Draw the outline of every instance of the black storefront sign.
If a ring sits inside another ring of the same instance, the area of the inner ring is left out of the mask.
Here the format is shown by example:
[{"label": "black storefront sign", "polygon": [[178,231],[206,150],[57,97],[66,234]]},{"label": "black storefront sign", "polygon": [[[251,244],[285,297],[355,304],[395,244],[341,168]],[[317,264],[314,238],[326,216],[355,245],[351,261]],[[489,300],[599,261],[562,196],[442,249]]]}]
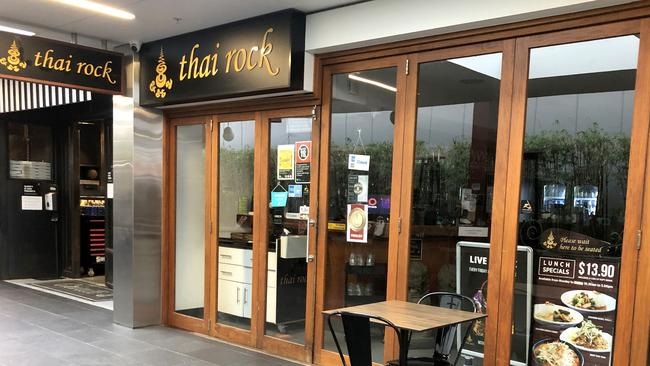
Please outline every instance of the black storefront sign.
[{"label": "black storefront sign", "polygon": [[12,33],[0,32],[0,77],[12,79],[31,81],[113,94],[120,94],[123,90],[123,54],[61,42],[38,37],[21,36]]},{"label": "black storefront sign", "polygon": [[303,86],[305,21],[305,15],[295,10],[287,10],[143,44],[140,53],[140,105],[151,106],[219,99],[251,95],[302,90]]},{"label": "black storefront sign", "polygon": [[[530,339],[532,292],[531,284],[533,277],[533,252],[529,247],[517,246],[514,299],[514,308],[512,328],[511,358],[510,365],[526,366],[528,358],[528,346]],[[481,311],[485,313],[491,304],[487,304],[487,287],[489,259],[489,243],[482,243],[461,241],[457,243],[457,292],[473,299],[475,303],[481,305]],[[482,358],[484,353],[485,320],[481,320],[475,324],[471,330],[463,352],[466,356]],[[465,334],[466,327],[464,326],[460,334]]]}]

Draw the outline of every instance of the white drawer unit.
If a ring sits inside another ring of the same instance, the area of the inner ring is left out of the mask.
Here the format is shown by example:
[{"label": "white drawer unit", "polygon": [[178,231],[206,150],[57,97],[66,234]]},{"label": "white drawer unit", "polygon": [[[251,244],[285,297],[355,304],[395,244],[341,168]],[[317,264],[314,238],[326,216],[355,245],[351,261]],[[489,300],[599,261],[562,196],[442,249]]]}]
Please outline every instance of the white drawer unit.
[{"label": "white drawer unit", "polygon": [[[267,286],[267,291],[266,314],[266,322],[274,324],[276,323],[276,312],[277,290],[275,287],[271,287]],[[275,272],[272,273],[275,274]]]},{"label": "white drawer unit", "polygon": [[[217,275],[218,279],[218,293],[217,297],[218,311],[232,315],[251,319],[252,287],[253,278],[252,261],[252,250],[246,249],[227,247],[219,247]],[[269,251],[267,259],[267,291],[266,322],[275,323],[276,319],[276,296],[277,276],[276,272],[277,264],[277,254]]]},{"label": "white drawer unit", "polygon": [[271,270],[267,271],[267,288],[276,288],[277,286],[277,278],[276,271],[272,271]]},{"label": "white drawer unit", "polygon": [[235,265],[223,263],[218,264],[218,279],[224,279],[234,281],[242,283],[252,283],[252,268],[239,265]]},{"label": "white drawer unit", "polygon": [[252,267],[252,250],[248,249],[244,249],[228,247],[221,247],[220,245],[219,249],[218,262],[222,263]]},{"label": "white drawer unit", "polygon": [[277,253],[275,252],[268,252],[267,257],[267,269],[275,271],[277,268]]}]

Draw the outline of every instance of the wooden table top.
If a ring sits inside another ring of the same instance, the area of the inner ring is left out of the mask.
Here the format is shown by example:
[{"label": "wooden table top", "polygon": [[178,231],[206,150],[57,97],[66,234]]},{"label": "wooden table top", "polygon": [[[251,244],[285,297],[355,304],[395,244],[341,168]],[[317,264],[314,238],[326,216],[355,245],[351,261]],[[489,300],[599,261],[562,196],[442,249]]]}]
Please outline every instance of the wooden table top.
[{"label": "wooden table top", "polygon": [[390,321],[399,328],[415,331],[424,331],[475,320],[487,317],[486,314],[477,313],[433,306],[402,301],[394,300],[393,300],[323,311],[323,314],[330,314],[338,311],[377,316],[381,317]]}]

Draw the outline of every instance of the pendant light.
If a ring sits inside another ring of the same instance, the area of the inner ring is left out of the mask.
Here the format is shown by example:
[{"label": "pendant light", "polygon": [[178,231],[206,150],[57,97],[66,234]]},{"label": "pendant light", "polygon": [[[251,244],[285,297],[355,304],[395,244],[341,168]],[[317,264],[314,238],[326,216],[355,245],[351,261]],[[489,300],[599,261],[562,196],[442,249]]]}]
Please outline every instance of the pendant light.
[{"label": "pendant light", "polygon": [[222,135],[224,140],[228,142],[232,141],[234,137],[234,135],[232,129],[229,125],[229,123],[227,123],[226,126],[223,131]]}]

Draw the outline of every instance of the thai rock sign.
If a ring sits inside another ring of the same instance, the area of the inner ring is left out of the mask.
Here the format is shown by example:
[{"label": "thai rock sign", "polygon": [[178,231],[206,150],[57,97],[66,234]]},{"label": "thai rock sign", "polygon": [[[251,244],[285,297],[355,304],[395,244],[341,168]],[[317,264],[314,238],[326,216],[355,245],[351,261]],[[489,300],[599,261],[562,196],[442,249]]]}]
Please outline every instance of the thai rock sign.
[{"label": "thai rock sign", "polygon": [[22,36],[10,33],[0,32],[0,76],[4,78],[23,80],[70,87],[114,94],[122,93],[122,78],[123,58],[122,54],[99,49],[95,49],[37,37]]},{"label": "thai rock sign", "polygon": [[301,90],[303,85],[305,15],[293,10],[287,10],[241,21],[143,44],[140,52],[141,78],[140,105],[151,106],[243,96],[264,93],[274,93]]}]

